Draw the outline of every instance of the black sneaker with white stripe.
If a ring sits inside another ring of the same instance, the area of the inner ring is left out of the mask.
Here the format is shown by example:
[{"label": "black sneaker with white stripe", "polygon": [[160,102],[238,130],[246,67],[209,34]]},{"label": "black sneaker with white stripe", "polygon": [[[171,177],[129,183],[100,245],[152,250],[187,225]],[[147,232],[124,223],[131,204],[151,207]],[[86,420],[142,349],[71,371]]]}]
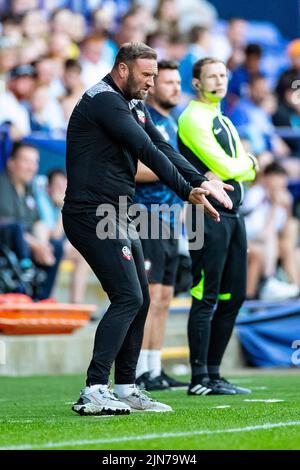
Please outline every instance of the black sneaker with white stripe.
[{"label": "black sneaker with white stripe", "polygon": [[152,378],[151,377],[149,372],[145,372],[145,373],[136,378],[135,382],[138,387],[143,390],[150,391],[156,391],[165,390],[169,388],[168,384],[164,383],[160,377],[161,376]]},{"label": "black sneaker with white stripe", "polygon": [[160,380],[161,380],[163,384],[167,384],[165,385],[172,390],[185,390],[188,388],[189,384],[188,382],[183,382],[173,378],[167,375],[164,371],[165,370],[161,370]]},{"label": "black sneaker with white stripe", "polygon": [[188,391],[188,395],[195,395],[199,396],[212,395],[234,395],[237,393],[222,384],[215,380],[211,380],[208,378],[204,378],[201,382],[197,383],[193,383],[189,385]]},{"label": "black sneaker with white stripe", "polygon": [[234,394],[248,394],[252,393],[251,389],[240,387],[234,384],[223,378],[219,378],[221,379],[216,379],[211,382],[217,382],[227,389],[232,390],[236,393]]}]

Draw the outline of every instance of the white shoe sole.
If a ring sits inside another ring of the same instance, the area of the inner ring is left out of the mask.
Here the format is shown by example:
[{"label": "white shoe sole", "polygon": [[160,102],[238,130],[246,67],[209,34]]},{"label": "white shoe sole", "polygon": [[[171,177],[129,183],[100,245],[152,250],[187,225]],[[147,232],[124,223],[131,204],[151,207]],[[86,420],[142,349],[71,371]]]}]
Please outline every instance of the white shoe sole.
[{"label": "white shoe sole", "polygon": [[135,409],[131,408],[131,413],[135,413],[138,412],[136,413],[151,412],[162,413],[167,412],[171,412],[175,411],[173,409],[167,410],[150,409]]},{"label": "white shoe sole", "polygon": [[90,403],[86,403],[88,404],[78,405],[74,404],[71,409],[80,415],[94,415],[98,416],[105,415],[126,415],[130,414],[131,409],[129,407],[123,408],[118,407],[98,406],[94,404]]}]

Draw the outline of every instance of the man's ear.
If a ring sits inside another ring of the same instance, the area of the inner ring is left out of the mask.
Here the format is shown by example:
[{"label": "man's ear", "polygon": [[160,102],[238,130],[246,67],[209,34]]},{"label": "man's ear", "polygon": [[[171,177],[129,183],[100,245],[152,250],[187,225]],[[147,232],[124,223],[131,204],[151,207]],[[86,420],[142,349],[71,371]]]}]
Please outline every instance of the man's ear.
[{"label": "man's ear", "polygon": [[9,171],[13,170],[14,163],[13,159],[9,158],[6,163],[6,166]]},{"label": "man's ear", "polygon": [[201,84],[199,80],[200,79],[194,78],[192,80],[192,86],[197,90],[201,90],[202,86],[201,88]]},{"label": "man's ear", "polygon": [[123,78],[127,78],[129,72],[129,68],[128,68],[127,64],[126,64],[122,62],[121,62],[118,67],[118,71],[120,76],[120,78],[125,79]]}]

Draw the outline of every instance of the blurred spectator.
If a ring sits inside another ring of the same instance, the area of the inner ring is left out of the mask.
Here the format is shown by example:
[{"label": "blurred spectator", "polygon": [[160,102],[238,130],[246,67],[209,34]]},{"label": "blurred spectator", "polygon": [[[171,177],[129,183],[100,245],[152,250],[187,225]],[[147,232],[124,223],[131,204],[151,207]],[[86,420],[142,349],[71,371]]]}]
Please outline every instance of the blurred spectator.
[{"label": "blurred spectator", "polygon": [[33,67],[29,65],[21,65],[23,66],[18,66],[11,70],[6,92],[0,96],[0,124],[7,123],[10,127],[10,135],[13,140],[19,140],[30,133],[30,125],[29,114],[24,104],[24,103],[30,99],[35,85],[35,71]]},{"label": "blurred spectator", "polygon": [[71,40],[75,42],[73,43],[79,43],[83,40],[87,33],[87,26],[86,21],[84,16],[78,13],[77,14],[73,14],[72,25],[72,29],[70,33]]},{"label": "blurred spectator", "polygon": [[165,57],[169,60],[173,60],[179,63],[183,58],[185,55],[187,51],[188,44],[187,43],[186,36],[182,34],[180,34],[169,37],[168,43],[167,45]]},{"label": "blurred spectator", "polygon": [[[242,65],[233,70],[230,78],[229,85],[229,91],[230,95],[234,95],[235,101],[239,98],[247,95],[248,91],[248,85],[251,78],[261,73],[261,64],[262,50],[260,46],[256,44],[248,44],[245,48],[245,59]],[[232,101],[233,104],[233,98]]]},{"label": "blurred spectator", "polygon": [[101,7],[94,11],[92,15],[92,29],[95,34],[103,34],[103,33],[107,34],[112,31],[113,31],[114,20],[113,11],[110,9],[106,8],[102,5]]},{"label": "blurred spectator", "polygon": [[136,14],[135,10],[130,10],[121,18],[120,23],[116,33],[114,36],[114,40],[119,48],[121,44],[128,42],[145,42],[146,37],[149,32],[146,27],[146,25],[142,23],[140,17]]},{"label": "blurred spectator", "polygon": [[77,58],[79,55],[79,48],[72,41],[70,37],[67,33],[61,32],[56,32],[51,35],[48,45],[48,55],[55,58],[59,59],[63,62],[65,60],[69,58]]},{"label": "blurred spectator", "polygon": [[92,19],[92,23],[91,34],[98,36],[105,36],[105,41],[103,47],[101,56],[104,61],[108,63],[113,63],[117,52],[118,48],[116,44],[112,39],[113,23],[113,16],[111,10],[102,7],[97,10],[93,13]]},{"label": "blurred spectator", "polygon": [[151,12],[148,7],[148,5],[143,5],[145,6],[134,4],[130,9],[128,12],[131,12],[136,17],[138,22],[146,29],[146,34],[155,30],[156,23]]},{"label": "blurred spectator", "polygon": [[61,8],[53,12],[51,20],[51,27],[52,33],[62,33],[71,36],[73,27],[73,12],[69,9],[65,8]]},{"label": "blurred spectator", "polygon": [[179,15],[178,23],[179,25],[179,31],[184,34],[186,34],[190,31],[192,27],[197,26],[202,26],[206,27],[211,28],[217,19],[218,15],[216,8],[209,2],[205,0],[176,0],[177,7]]},{"label": "blurred spectator", "polygon": [[258,74],[251,78],[249,84],[249,97],[241,99],[233,108],[230,118],[236,126],[240,135],[250,141],[251,145],[251,151],[258,155],[267,151],[273,152],[277,157],[287,156],[290,150],[283,140],[277,136],[270,115],[264,107],[265,102],[271,92],[267,79],[262,74]]},{"label": "blurred spectator", "polygon": [[[248,283],[248,298],[256,297],[261,277],[264,281],[259,295],[262,300],[277,300],[295,297],[299,294],[300,278],[300,269],[296,257],[292,254],[296,251],[298,236],[298,222],[291,216],[292,199],[287,189],[287,174],[284,168],[274,161],[266,167],[261,181],[250,188],[246,193],[242,208],[244,214],[249,248]],[[288,279],[288,283],[280,281],[276,278],[277,266],[279,259]]]},{"label": "blurred spectator", "polygon": [[61,67],[61,61],[57,61],[53,58],[47,57],[41,57],[35,64],[38,85],[45,86],[49,89],[49,92],[52,97],[56,98],[60,96],[64,93],[64,88],[62,83],[63,67]]},{"label": "blurred spectator", "polygon": [[157,21],[156,25],[156,29],[163,33],[165,33],[170,36],[173,36],[179,34],[179,27],[178,23],[179,17],[179,13],[176,0],[158,0],[157,8],[154,14],[154,17]]},{"label": "blurred spectator", "polygon": [[293,69],[300,70],[300,40],[299,38],[292,41],[288,44],[288,50],[287,48],[288,55],[290,59],[292,67],[290,68]]},{"label": "blurred spectator", "polygon": [[279,78],[277,86],[277,91],[279,95],[282,93],[281,87],[285,88],[286,86],[286,76],[289,76],[291,72],[295,72],[299,74],[299,79],[300,77],[300,39],[295,39],[289,43],[287,51],[291,63],[291,67],[286,70],[282,74]]},{"label": "blurred spectator", "polygon": [[20,263],[20,269],[24,270],[32,267],[32,262],[30,258],[30,252],[29,247],[24,237],[25,235],[24,229],[22,223],[3,223],[0,218],[0,253],[4,245],[13,251]]},{"label": "blurred spectator", "polygon": [[82,41],[86,35],[87,29],[86,19],[82,14],[73,12],[69,9],[65,8],[60,8],[55,10],[52,14],[51,21],[51,34],[61,34],[66,35],[75,43]]},{"label": "blurred spectator", "polygon": [[16,15],[10,14],[2,18],[1,22],[2,26],[2,35],[3,37],[11,39],[15,45],[19,44],[22,40],[22,30],[21,26],[22,18],[20,15]]},{"label": "blurred spectator", "polygon": [[[290,70],[281,77],[279,86],[277,87],[278,107],[276,111],[273,115],[273,124],[278,127],[288,127],[297,130],[300,128],[300,98],[299,94],[300,76],[300,71]],[[299,155],[300,151],[299,138],[299,134],[297,138],[289,137],[284,139],[287,144],[291,149],[293,153]]]},{"label": "blurred spectator", "polygon": [[285,72],[277,86],[276,91],[278,99],[278,109],[274,116],[273,122],[277,126],[287,126],[291,127],[293,126],[298,127],[300,123],[298,115],[299,115],[300,101],[299,91],[300,79],[300,71],[292,70],[287,71],[289,72]]},{"label": "blurred spectator", "polygon": [[45,225],[40,219],[37,206],[37,202],[32,189],[32,183],[38,169],[39,155],[37,149],[27,144],[18,144],[14,149],[7,163],[7,168],[4,172],[0,174],[0,218],[1,222],[22,224],[25,231],[25,239],[30,248],[32,258],[35,263],[43,268],[47,275],[41,294],[41,298],[45,298],[49,297],[54,284],[57,271],[62,254],[62,244],[57,240],[50,240],[50,235],[49,231]]},{"label": "blurred spectator", "polygon": [[186,56],[183,59],[180,64],[180,72],[182,79],[182,88],[184,93],[189,93],[190,97],[194,95],[194,91],[192,87],[192,65],[198,60],[207,56],[211,56],[216,57],[225,62],[229,61],[229,67],[234,68],[240,66],[244,59],[244,50],[246,39],[246,31],[247,23],[244,19],[234,18],[229,21],[224,34],[213,34],[213,24],[206,23],[206,26],[201,24],[199,21],[188,31],[188,40],[189,44]]},{"label": "blurred spectator", "polygon": [[[133,3],[135,4],[139,3],[135,0],[134,1],[130,0],[88,0],[85,2],[86,8],[86,13],[90,14],[90,13],[100,9],[103,10],[104,14],[112,18],[112,22],[110,30],[114,31],[121,18],[126,14],[131,7]],[[147,0],[147,6],[150,1],[151,0]]]},{"label": "blurred spectator", "polygon": [[[210,30],[212,29],[218,16],[215,7],[209,2],[198,0],[188,0],[184,1],[178,0],[158,0],[156,11],[153,13],[157,21],[156,30],[167,34],[171,36],[178,34],[188,36],[193,29],[200,28],[200,29],[204,28]],[[215,48],[217,52],[220,45],[217,38],[218,43]],[[218,53],[216,57],[220,57]]]},{"label": "blurred spectator", "polygon": [[27,65],[35,62],[43,55],[48,51],[48,47],[44,41],[24,40],[18,49],[18,65]]},{"label": "blurred spectator", "polygon": [[64,259],[71,260],[74,265],[74,269],[72,273],[70,289],[70,302],[77,303],[83,303],[85,296],[88,271],[88,265],[84,259],[65,237],[62,221],[61,210],[65,193],[67,182],[66,176],[63,170],[55,169],[50,172],[48,176],[48,182],[46,191],[39,191],[37,197],[37,201],[42,220],[49,230],[51,238],[62,242],[63,244]]},{"label": "blurred spectator", "polygon": [[39,1],[37,0],[11,0],[11,12],[14,14],[23,14],[31,10],[36,9],[37,9],[39,5]]},{"label": "blurred spectator", "polygon": [[43,284],[46,278],[46,273],[41,269],[36,267],[32,261],[29,246],[25,239],[26,234],[22,223],[0,223],[0,256],[1,260],[0,281],[0,293],[8,293],[12,292],[23,293],[31,297],[35,300],[39,300],[44,288]]},{"label": "blurred spectator", "polygon": [[59,103],[55,99],[50,96],[48,88],[45,86],[38,86],[34,91],[30,99],[30,123],[32,132],[38,131],[49,132],[53,132],[61,130],[66,129],[65,121],[62,109]]},{"label": "blurred spectator", "polygon": [[248,24],[246,20],[242,18],[231,18],[228,23],[225,40],[223,44],[224,49],[227,40],[227,48],[230,49],[230,52],[227,63],[229,70],[233,70],[242,64],[244,60],[244,51],[246,43],[246,36],[247,28]]},{"label": "blurred spectator", "polygon": [[49,30],[49,25],[46,19],[44,12],[41,10],[33,10],[27,12],[22,18],[21,26],[21,30],[23,35],[21,46],[22,49],[20,55],[20,63],[28,64],[36,60],[41,56],[46,54],[48,50],[48,46],[47,42]]},{"label": "blurred spectator", "polygon": [[63,84],[65,88],[65,94],[60,97],[60,101],[64,116],[65,123],[65,127],[75,106],[77,102],[85,91],[85,87],[83,82],[81,78],[81,73],[82,69],[80,63],[72,59],[68,59],[65,64],[65,68],[63,78]]},{"label": "blurred spectator", "polygon": [[42,10],[31,10],[26,13],[23,17],[21,22],[22,32],[25,37],[29,39],[38,41],[43,39],[45,40],[47,35],[49,32],[49,23],[47,22],[45,14]]},{"label": "blurred spectator", "polygon": [[113,63],[106,62],[102,56],[102,53],[106,38],[104,35],[100,36],[92,35],[94,36],[89,36],[84,39],[81,45],[81,51],[80,62],[82,69],[82,75],[81,73],[82,80],[86,89],[90,88],[92,86],[103,78],[111,69]]},{"label": "blurred spectator", "polygon": [[[8,72],[12,69],[17,65],[17,51],[15,47],[6,40],[2,40],[5,38],[1,38],[0,41],[0,76],[2,81],[5,81]],[[5,88],[4,85],[0,91],[0,92]]]},{"label": "blurred spectator", "polygon": [[[157,30],[152,33],[148,34],[146,40],[146,44],[156,50],[158,56],[158,60],[162,60],[169,59],[170,55],[169,53],[170,39],[169,35],[167,33],[163,33],[158,30]],[[186,46],[184,47],[187,47],[187,43]],[[185,52],[186,54],[186,49]],[[182,56],[181,59],[183,58]]]},{"label": "blurred spectator", "polygon": [[206,57],[210,55],[210,51],[212,40],[211,33],[207,27],[198,26],[194,26],[190,31],[188,41],[190,45],[185,56],[180,63],[180,68],[179,68],[182,81],[182,92],[193,96],[195,92],[192,86],[192,70],[194,63],[202,58]]},{"label": "blurred spectator", "polygon": [[[42,0],[42,6],[45,11],[49,14],[53,14],[54,12],[63,8],[67,5],[73,3],[73,9],[77,2],[77,8],[78,6],[78,2],[70,0]],[[83,6],[81,2],[79,2],[81,7]],[[40,2],[41,4],[41,0],[39,0]]]},{"label": "blurred spectator", "polygon": [[[278,112],[274,116],[273,121],[276,126],[285,126],[297,128],[299,125],[299,120],[298,116],[299,112],[299,92],[295,91],[299,89],[300,79],[300,39],[295,39],[289,43],[287,51],[291,63],[291,67],[284,71],[279,78],[277,83],[276,90],[279,102]],[[294,151],[300,150],[299,149],[298,143],[292,139],[286,140]]]}]

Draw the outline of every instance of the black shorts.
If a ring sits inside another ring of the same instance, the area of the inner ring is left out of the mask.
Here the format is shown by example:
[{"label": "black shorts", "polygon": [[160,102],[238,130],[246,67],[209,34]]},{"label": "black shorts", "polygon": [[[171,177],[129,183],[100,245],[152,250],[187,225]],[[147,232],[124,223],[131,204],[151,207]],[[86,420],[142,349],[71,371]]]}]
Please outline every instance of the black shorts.
[{"label": "black shorts", "polygon": [[157,283],[170,286],[174,286],[175,284],[179,260],[178,249],[178,240],[173,238],[168,239],[141,239],[145,262],[145,267],[149,283]]}]

